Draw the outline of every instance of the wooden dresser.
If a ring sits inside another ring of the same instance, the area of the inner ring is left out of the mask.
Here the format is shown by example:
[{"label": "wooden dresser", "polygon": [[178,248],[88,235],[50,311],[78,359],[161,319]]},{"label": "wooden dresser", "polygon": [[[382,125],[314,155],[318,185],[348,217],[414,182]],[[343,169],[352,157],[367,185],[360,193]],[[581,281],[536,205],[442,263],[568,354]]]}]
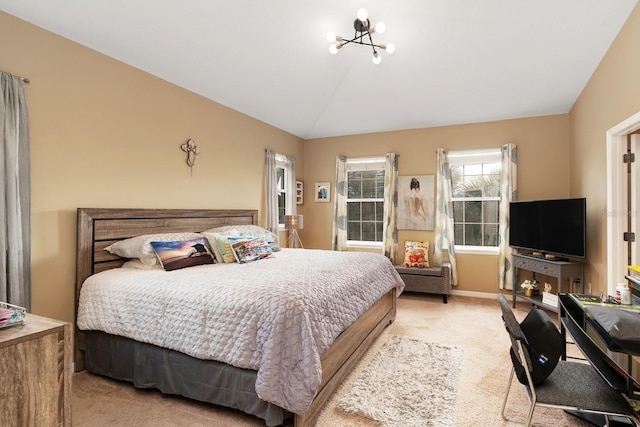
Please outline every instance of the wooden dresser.
[{"label": "wooden dresser", "polygon": [[27,314],[23,325],[14,326],[0,330],[0,426],[71,426],[71,387],[72,365],[71,324],[31,314]]}]

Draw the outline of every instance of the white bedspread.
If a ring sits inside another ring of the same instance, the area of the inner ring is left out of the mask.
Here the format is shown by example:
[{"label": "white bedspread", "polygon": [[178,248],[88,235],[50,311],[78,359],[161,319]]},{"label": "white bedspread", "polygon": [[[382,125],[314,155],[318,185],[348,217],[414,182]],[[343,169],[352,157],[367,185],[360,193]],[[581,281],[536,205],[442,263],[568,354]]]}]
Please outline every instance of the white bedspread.
[{"label": "white bedspread", "polygon": [[292,249],[284,249],[270,258],[246,264],[227,264],[205,265],[167,272],[160,270],[113,269],[90,276],[81,288],[77,324],[81,330],[98,330],[179,351],[200,359],[214,359],[242,368],[257,370],[256,392],[260,398],[298,414],[304,413],[313,399],[322,377],[320,355],[331,345],[335,338],[389,290],[396,288],[399,295],[405,285],[388,259],[381,255],[371,253]]}]

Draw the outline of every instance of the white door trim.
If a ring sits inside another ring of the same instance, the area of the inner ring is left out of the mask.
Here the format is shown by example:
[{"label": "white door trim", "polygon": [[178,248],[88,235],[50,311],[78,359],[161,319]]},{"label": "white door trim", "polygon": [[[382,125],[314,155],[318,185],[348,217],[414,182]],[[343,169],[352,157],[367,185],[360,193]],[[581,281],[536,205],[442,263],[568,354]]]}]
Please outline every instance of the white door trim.
[{"label": "white door trim", "polygon": [[623,233],[627,231],[627,216],[629,215],[627,203],[627,171],[621,157],[627,152],[627,135],[640,129],[640,111],[607,131],[606,135],[607,167],[607,209],[606,213],[607,223],[607,271],[608,295],[614,295],[616,284],[626,282],[624,277],[627,273],[627,244],[622,240]]}]

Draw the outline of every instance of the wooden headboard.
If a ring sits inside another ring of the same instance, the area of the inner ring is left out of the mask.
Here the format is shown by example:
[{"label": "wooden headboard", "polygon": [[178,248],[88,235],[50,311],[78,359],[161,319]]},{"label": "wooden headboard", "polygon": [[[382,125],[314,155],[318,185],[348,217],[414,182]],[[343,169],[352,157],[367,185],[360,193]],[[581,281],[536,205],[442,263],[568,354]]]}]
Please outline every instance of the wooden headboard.
[{"label": "wooden headboard", "polygon": [[[227,225],[238,225],[257,224],[257,210],[154,209],[141,209],[79,208],[77,212],[77,255],[75,297],[76,316],[81,287],[85,280],[92,274],[120,266],[127,260],[116,255],[112,255],[103,249],[117,241],[144,234],[203,231],[212,228]],[[76,327],[76,367],[82,369],[85,361],[79,359],[78,349],[82,347],[82,335]]]}]

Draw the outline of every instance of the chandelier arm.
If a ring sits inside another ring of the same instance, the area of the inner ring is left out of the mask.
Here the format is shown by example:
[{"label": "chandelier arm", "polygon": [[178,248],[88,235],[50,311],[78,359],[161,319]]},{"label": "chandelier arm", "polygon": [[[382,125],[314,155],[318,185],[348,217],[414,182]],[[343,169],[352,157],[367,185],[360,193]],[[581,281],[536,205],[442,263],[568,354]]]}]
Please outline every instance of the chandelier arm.
[{"label": "chandelier arm", "polygon": [[[380,48],[381,46],[379,44],[375,44],[371,41],[371,43],[367,43],[365,40],[364,42],[360,40],[361,41],[357,40],[362,37],[362,35],[360,36],[356,36],[354,39],[346,40],[343,39],[339,46],[343,46],[350,43],[351,43],[369,46],[376,47]],[[370,41],[371,37],[369,34]]]},{"label": "chandelier arm", "polygon": [[380,47],[379,46],[374,44],[372,40],[371,33],[369,32],[365,33],[368,35],[370,42],[370,44],[372,47],[374,55],[377,54],[376,47]]}]

